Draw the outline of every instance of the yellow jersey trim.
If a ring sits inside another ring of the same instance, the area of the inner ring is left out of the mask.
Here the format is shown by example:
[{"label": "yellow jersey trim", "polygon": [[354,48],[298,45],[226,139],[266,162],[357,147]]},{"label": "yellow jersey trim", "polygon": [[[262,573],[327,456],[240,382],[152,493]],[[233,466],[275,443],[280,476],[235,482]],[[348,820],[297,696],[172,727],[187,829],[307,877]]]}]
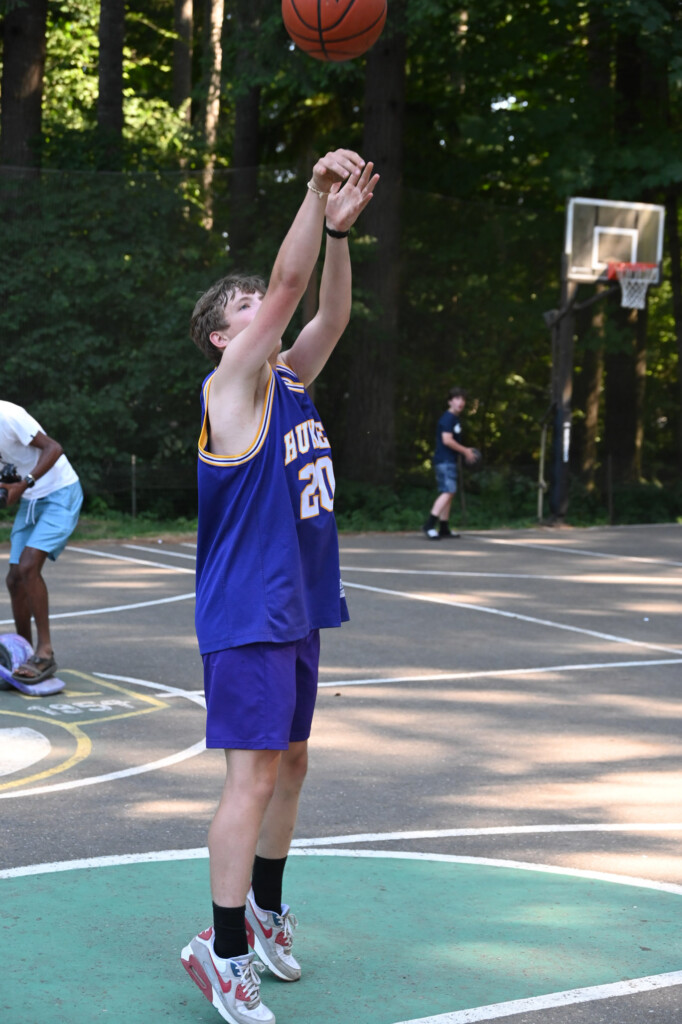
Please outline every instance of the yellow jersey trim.
[{"label": "yellow jersey trim", "polygon": [[208,400],[213,374],[205,381],[203,393],[205,412],[198,447],[198,456],[201,461],[210,465],[222,467],[231,467],[243,464],[254,458],[264,445],[269,429],[273,403],[275,384],[274,375],[271,369],[258,430],[252,444],[243,452],[235,456],[220,455],[207,451],[208,435]]},{"label": "yellow jersey trim", "polygon": [[[298,378],[293,370],[285,363],[279,363],[275,366],[282,380],[286,387],[293,392],[301,394],[305,393],[305,386]],[[289,374],[292,379],[290,379]]]}]

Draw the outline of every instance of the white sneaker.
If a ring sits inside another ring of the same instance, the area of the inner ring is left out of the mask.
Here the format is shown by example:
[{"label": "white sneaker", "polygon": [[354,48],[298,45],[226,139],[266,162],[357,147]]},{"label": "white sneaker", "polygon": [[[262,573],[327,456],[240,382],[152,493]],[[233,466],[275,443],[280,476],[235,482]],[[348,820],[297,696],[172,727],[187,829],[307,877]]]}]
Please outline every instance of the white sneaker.
[{"label": "white sneaker", "polygon": [[254,963],[254,954],[250,953],[236,958],[224,959],[218,958],[214,951],[213,927],[197,935],[182,951],[180,960],[190,976],[228,1024],[275,1024],[275,1016],[260,1000],[260,973],[265,968],[260,964]]},{"label": "white sneaker", "polygon": [[282,905],[282,914],[263,910],[257,905],[251,888],[246,900],[246,914],[247,938],[249,945],[268,968],[279,978],[286,981],[298,981],[301,976],[301,967],[291,953],[293,938],[293,931],[299,924],[287,905]]}]

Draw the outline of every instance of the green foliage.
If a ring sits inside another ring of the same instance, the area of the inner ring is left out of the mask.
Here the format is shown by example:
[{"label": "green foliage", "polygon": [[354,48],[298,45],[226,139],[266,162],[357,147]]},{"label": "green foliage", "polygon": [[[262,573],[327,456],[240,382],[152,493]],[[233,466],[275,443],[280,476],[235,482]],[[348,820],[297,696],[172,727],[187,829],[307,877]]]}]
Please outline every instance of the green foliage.
[{"label": "green foliage", "polygon": [[679,521],[682,508],[682,483],[678,482],[666,487],[652,483],[642,483],[628,487],[619,487],[614,489],[613,498],[613,523],[618,524],[658,523]]},{"label": "green foliage", "polygon": [[[201,357],[186,335],[194,299],[204,288],[204,258],[212,248],[193,218],[178,178],[54,173],[35,180],[4,180],[0,200],[5,233],[0,278],[0,335],[9,342],[3,354],[3,396],[29,408],[49,433],[59,439],[88,481],[96,482],[120,452],[134,453],[149,459],[190,458],[198,429],[197,385],[205,368]],[[26,246],[27,224],[33,245]]]},{"label": "green foliage", "polygon": [[[674,5],[657,0],[481,0],[469,8],[449,0],[407,0],[389,7],[389,19],[404,13],[407,43],[402,212],[400,327],[395,343],[398,474],[394,491],[339,490],[341,520],[413,529],[428,502],[434,426],[450,384],[464,384],[471,396],[466,415],[467,440],[485,451],[485,468],[465,493],[468,522],[524,521],[535,514],[534,467],[549,399],[551,342],[541,314],[558,303],[565,198],[577,194],[661,202],[682,183],[679,132],[682,121],[682,19]],[[91,492],[112,504],[126,500],[106,481],[135,452],[144,468],[192,463],[197,429],[199,383],[209,367],[187,339],[187,321],[196,295],[230,267],[230,182],[236,101],[250,90],[260,89],[258,192],[249,214],[255,229],[244,263],[265,276],[298,202],[314,155],[340,145],[362,147],[366,60],[324,65],[294,49],[282,25],[279,4],[228,0],[223,38],[222,100],[213,191],[213,231],[202,226],[205,198],[199,171],[207,159],[197,125],[205,90],[203,59],[204,6],[195,2],[193,125],[172,107],[173,5],[167,0],[134,0],[127,5],[124,59],[124,174],[102,176],[96,123],[99,0],[49,0],[43,111],[42,178],[27,180],[4,176],[0,193],[3,239],[0,257],[0,328],[4,396],[27,405],[71,453]],[[623,499],[625,509],[666,516],[680,458],[678,334],[667,262],[663,287],[650,293],[643,475],[667,485]],[[316,401],[334,443],[343,439],[349,381],[358,323],[370,315],[372,297],[355,290],[353,320],[338,353],[316,385]],[[576,381],[580,385],[586,352],[623,346],[609,306],[600,335],[586,330],[575,347]],[[619,51],[624,39],[636,42],[639,89],[625,118]],[[577,487],[571,501],[581,517],[603,515],[603,500]],[[369,248],[358,229],[351,244],[356,269],[368,256]],[[153,512],[174,508],[174,499],[158,491]],[[428,479],[412,495],[405,482],[424,473]]]}]

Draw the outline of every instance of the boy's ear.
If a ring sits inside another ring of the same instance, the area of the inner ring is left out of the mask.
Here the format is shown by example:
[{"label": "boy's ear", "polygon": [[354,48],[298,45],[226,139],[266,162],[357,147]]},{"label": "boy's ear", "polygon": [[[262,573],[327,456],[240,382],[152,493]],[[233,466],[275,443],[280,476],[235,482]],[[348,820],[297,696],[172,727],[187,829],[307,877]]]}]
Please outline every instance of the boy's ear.
[{"label": "boy's ear", "polygon": [[217,348],[223,350],[225,349],[228,343],[228,339],[222,337],[217,331],[210,332],[209,338],[210,342]]}]

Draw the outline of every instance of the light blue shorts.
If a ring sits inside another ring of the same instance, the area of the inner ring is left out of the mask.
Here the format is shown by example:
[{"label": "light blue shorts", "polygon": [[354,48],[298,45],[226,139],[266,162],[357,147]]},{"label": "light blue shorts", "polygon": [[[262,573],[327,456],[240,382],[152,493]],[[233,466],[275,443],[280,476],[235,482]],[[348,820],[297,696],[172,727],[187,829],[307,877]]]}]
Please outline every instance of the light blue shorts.
[{"label": "light blue shorts", "polygon": [[439,493],[448,493],[455,494],[457,487],[457,466],[455,462],[451,463],[435,463],[434,468],[435,472],[437,489]]},{"label": "light blue shorts", "polygon": [[77,481],[70,485],[59,489],[44,497],[33,500],[24,498],[20,500],[10,537],[11,545],[10,564],[18,564],[22,553],[25,547],[31,547],[46,553],[51,560],[56,560],[76,527],[83,500],[83,493],[81,483]]}]

